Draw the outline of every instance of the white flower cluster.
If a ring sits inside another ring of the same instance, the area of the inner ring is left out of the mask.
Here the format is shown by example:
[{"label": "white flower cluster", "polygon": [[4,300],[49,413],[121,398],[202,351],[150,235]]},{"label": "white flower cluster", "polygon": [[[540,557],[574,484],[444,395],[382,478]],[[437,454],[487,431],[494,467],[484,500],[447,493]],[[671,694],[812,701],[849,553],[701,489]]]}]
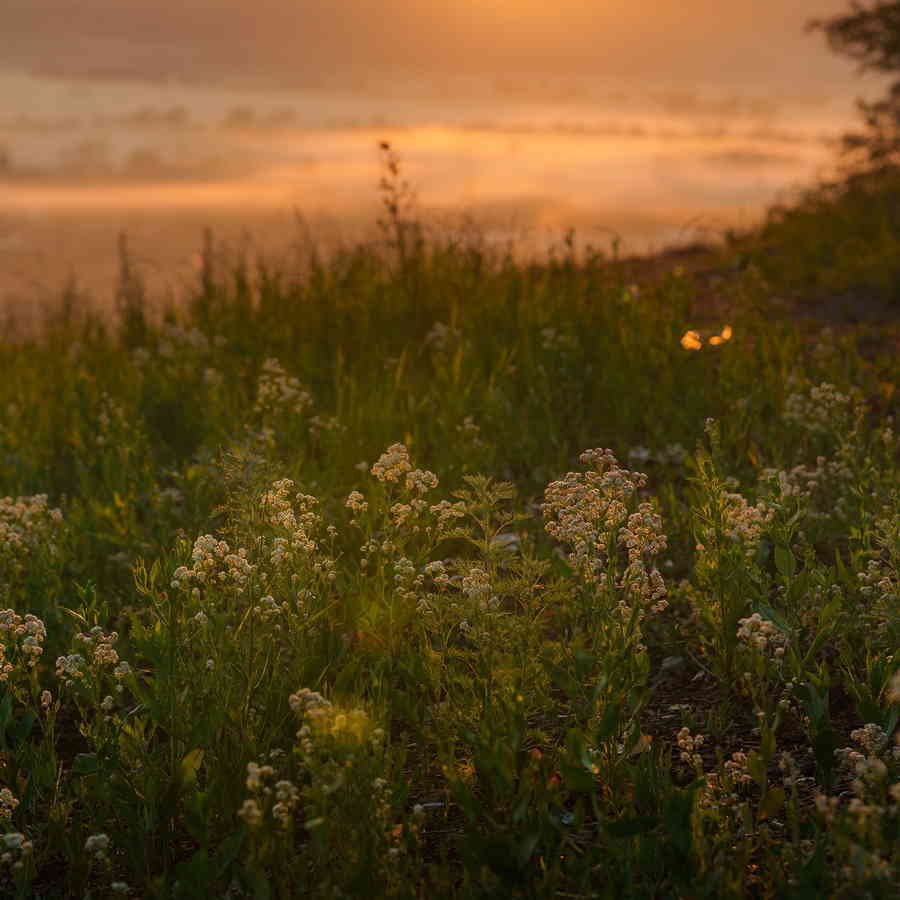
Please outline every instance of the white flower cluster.
[{"label": "white flower cluster", "polygon": [[[740,546],[748,559],[752,559],[755,555],[766,526],[770,523],[775,514],[775,509],[763,500],[752,506],[741,494],[726,492],[723,497],[725,505],[723,517],[726,537]],[[713,539],[712,528],[706,528],[701,533],[705,540],[698,541],[696,547],[698,555],[704,555],[707,549],[706,542]]]},{"label": "white flower cluster", "polygon": [[783,413],[784,420],[800,427],[812,434],[831,434],[840,429],[849,425],[863,410],[862,398],[858,390],[853,389],[843,394],[831,383],[824,382],[810,388],[808,393],[793,393],[786,398]]},{"label": "white flower cluster", "polygon": [[[310,774],[312,788],[318,787],[327,795],[340,789],[344,783],[346,770],[352,766],[360,749],[368,742],[373,746],[378,745],[384,737],[383,729],[373,728],[369,715],[362,709],[345,710],[334,706],[320,694],[305,687],[289,697],[289,704],[302,723],[297,733],[299,757]],[[273,818],[286,822],[299,797],[287,783],[279,793],[277,784]]]},{"label": "white flower cluster", "polygon": [[481,428],[474,420],[472,416],[466,416],[460,424],[456,426],[456,431],[461,440],[467,443],[474,448],[479,448],[485,445],[481,438]]},{"label": "white flower cluster", "polygon": [[438,478],[433,472],[426,470],[416,469],[406,473],[405,484],[406,489],[420,494],[424,494],[438,486]]},{"label": "white flower cluster", "polygon": [[263,364],[257,384],[257,393],[256,408],[258,413],[269,414],[283,411],[300,416],[312,403],[311,395],[305,390],[297,378],[288,374],[277,359],[267,359]]},{"label": "white flower cluster", "polygon": [[763,618],[759,613],[754,613],[750,616],[739,620],[739,627],[736,633],[737,638],[748,646],[774,658],[777,663],[782,661],[788,642],[786,635],[772,622]]},{"label": "white flower cluster", "polygon": [[[163,322],[160,328],[160,336],[163,341],[169,341],[177,347],[188,347],[203,352],[209,351],[211,347],[210,339],[197,327],[185,328],[173,322]],[[159,350],[162,354],[162,345]],[[221,335],[216,337],[221,339]]]},{"label": "white flower cluster", "polygon": [[103,833],[98,833],[89,836],[86,840],[85,845],[85,851],[93,856],[96,860],[102,860],[106,859],[108,850],[110,845],[110,840],[107,834]]},{"label": "white flower cluster", "polygon": [[[427,503],[419,499],[415,499],[412,504],[402,503],[397,503],[393,504],[389,511],[391,522],[395,528],[399,529],[404,527],[410,520],[424,512],[427,507]],[[413,531],[418,531],[418,526],[412,525]]]},{"label": "white flower cluster", "polygon": [[742,785],[748,785],[752,783],[753,779],[748,769],[748,755],[742,751],[734,751],[730,759],[724,762],[723,767],[734,783]]},{"label": "white flower cluster", "polygon": [[7,681],[17,667],[9,657],[11,652],[18,654],[26,669],[34,668],[43,652],[43,642],[46,637],[46,629],[42,620],[30,614],[21,617],[12,609],[0,610],[0,682]]},{"label": "white flower cluster", "polygon": [[728,502],[726,513],[726,521],[729,529],[727,533],[731,539],[743,544],[748,554],[752,555],[755,551],[764,528],[772,519],[775,511],[762,500],[755,505],[750,505],[744,497],[737,493],[729,493],[725,495]]},{"label": "white flower cluster", "polygon": [[[289,479],[282,479],[275,482],[270,490],[263,494],[260,504],[267,521],[272,528],[281,533],[272,539],[268,552],[269,561],[276,570],[291,563],[302,562],[308,566],[314,578],[334,582],[337,578],[335,560],[323,552],[320,546],[318,534],[324,524],[323,518],[316,508],[320,502],[315,497],[301,492],[293,493],[294,483]],[[338,531],[330,525],[324,529],[327,538],[334,538]],[[295,583],[301,576],[295,571],[292,576]],[[261,573],[261,580],[267,580],[267,573]]]},{"label": "white flower cluster", "polygon": [[441,560],[437,560],[426,564],[424,568],[423,573],[426,577],[431,578],[434,584],[439,588],[446,588],[450,586],[450,577],[445,562]]},{"label": "white flower cluster", "polygon": [[118,436],[133,430],[133,425],[129,420],[122,405],[114,401],[108,393],[103,392],[100,398],[100,408],[97,414],[97,421],[98,427],[97,432],[94,436],[94,441],[100,448],[108,444],[115,446],[118,442]]},{"label": "white flower cluster", "polygon": [[324,416],[315,415],[309,418],[308,423],[310,435],[314,438],[317,438],[324,433],[339,434],[346,432],[347,428],[335,416],[322,417]]},{"label": "white flower cluster", "polygon": [[418,574],[415,564],[406,557],[399,557],[393,561],[395,591],[398,599],[409,598],[415,595],[416,591],[423,587],[425,579],[423,575]]},{"label": "white flower cluster", "polygon": [[676,736],[676,743],[679,749],[681,761],[696,767],[701,767],[703,763],[702,758],[698,752],[705,742],[705,736],[699,734],[692,735],[689,728],[686,726],[680,729]]},{"label": "white flower cluster", "polygon": [[[312,736],[349,739],[352,743],[360,741],[371,732],[371,723],[367,713],[362,709],[344,711],[334,706],[319,693],[307,688],[302,688],[289,696],[288,701],[291,708],[305,723],[298,734],[304,754],[308,755],[312,748],[311,741]],[[377,728],[372,734],[376,738],[384,734]]]},{"label": "white flower cluster", "polygon": [[641,464],[650,461],[656,462],[665,465],[682,465],[688,457],[688,451],[679,443],[669,443],[660,450],[653,450],[641,445],[630,448],[627,454],[628,462]]},{"label": "white flower cluster", "polygon": [[0,497],[0,584],[3,578],[3,568],[9,568],[10,581],[22,573],[26,558],[40,548],[44,548],[51,555],[56,553],[55,539],[63,518],[62,513],[58,508],[49,508],[47,494],[39,494],[31,496],[9,497]]},{"label": "white flower cluster", "polygon": [[[889,775],[888,763],[896,764],[900,759],[900,733],[892,743],[889,736],[877,723],[868,723],[862,727],[851,732],[851,739],[861,747],[864,752],[860,752],[851,747],[847,747],[835,750],[835,755],[839,762],[855,776],[850,786],[859,799],[865,795],[867,787],[880,785]],[[900,803],[900,786],[894,785],[898,793],[897,799]]]},{"label": "white flower cluster", "polygon": [[[86,680],[90,674],[100,675],[104,667],[112,667],[112,674],[117,683],[115,691],[120,692],[124,689],[122,681],[133,672],[128,662],[119,659],[117,651],[112,646],[118,638],[116,631],[106,635],[98,626],[87,634],[76,634],[76,640],[84,644],[88,659],[80,653],[75,653],[58,657],[55,664],[55,674],[65,687],[71,687]],[[42,694],[42,704],[46,701],[46,707],[53,701],[48,692],[46,699]]]},{"label": "white flower cluster", "polygon": [[210,351],[210,342],[206,335],[196,327],[186,329],[173,322],[164,322],[160,328],[160,337],[159,352],[161,356],[169,358],[175,355],[176,349],[189,348],[203,353]]},{"label": "white flower cluster", "polygon": [[[291,755],[280,749],[272,750],[264,760],[247,763],[245,786],[249,794],[237,811],[237,816],[248,826],[272,837],[282,835],[297,822],[306,822],[306,828],[313,828],[342,803],[339,797],[363,765],[368,766],[371,751],[379,752],[385,733],[380,729],[372,729],[369,717],[363,709],[343,710],[334,706],[319,693],[303,687],[289,697],[289,704],[302,723],[297,735],[298,745]],[[366,781],[357,784],[371,786],[378,825],[384,820],[384,833],[388,834],[387,816],[391,810],[387,781],[367,774]],[[342,818],[342,822],[353,829],[353,820]],[[291,770],[285,769],[289,759],[292,763]]]},{"label": "white flower cluster", "polygon": [[95,626],[87,633],[77,633],[74,640],[84,644],[89,656],[97,665],[102,666],[106,665],[115,666],[119,661],[118,653],[113,646],[118,638],[117,632],[105,633],[100,626]]},{"label": "white flower cluster", "polygon": [[288,613],[290,606],[287,601],[279,604],[272,595],[266,595],[260,599],[258,604],[253,608],[253,612],[261,621],[266,622],[277,618],[283,614]]},{"label": "white flower cluster", "polygon": [[255,798],[247,798],[237,812],[237,816],[245,822],[249,827],[255,827],[262,823],[263,818],[263,814],[258,802]]},{"label": "white flower cluster", "polygon": [[132,670],[129,663],[123,660],[119,662],[113,670],[113,674],[116,680],[120,682],[132,674]]},{"label": "white flower cluster", "polygon": [[291,493],[295,483],[289,479],[282,479],[275,482],[270,490],[262,495],[261,506],[268,522],[274,528],[289,532],[290,538],[275,538],[272,561],[276,566],[289,559],[298,551],[307,554],[313,554],[319,547],[313,536],[322,524],[322,516],[314,510],[319,501],[313,496],[298,491],[291,499]]},{"label": "white flower cluster", "polygon": [[626,602],[648,604],[653,612],[665,609],[665,585],[654,560],[668,545],[660,517],[649,502],[640,502],[633,512],[629,512],[633,499],[646,484],[646,475],[621,468],[611,450],[595,449],[584,452],[580,458],[582,463],[593,466],[593,471],[582,473],[570,472],[562,479],[551,483],[545,490],[543,512],[546,532],[571,548],[567,558],[572,567],[589,583],[605,584],[607,565],[612,554],[624,552],[627,562],[617,587],[625,593],[620,609],[624,619],[630,617],[631,609]]},{"label": "white flower cluster", "polygon": [[541,344],[542,348],[545,352],[558,353],[564,355],[576,349],[578,345],[576,338],[571,334],[559,331],[552,327],[546,327],[541,330]]},{"label": "white flower cluster", "polygon": [[251,761],[247,766],[246,788],[256,796],[245,799],[237,814],[249,827],[258,827],[264,823],[266,809],[277,827],[284,829],[292,822],[294,812],[299,805],[301,798],[301,791],[291,780],[281,779],[271,784],[276,775],[274,767],[268,764],[260,765]]},{"label": "white flower cluster", "polygon": [[900,668],[894,674],[887,686],[886,695],[887,702],[893,704],[900,704]]},{"label": "white flower cluster", "polygon": [[371,467],[371,472],[381,483],[398,483],[405,474],[413,471],[408,450],[405,445],[397,443],[390,446]]},{"label": "white flower cluster", "polygon": [[874,558],[868,560],[865,570],[856,574],[860,585],[860,592],[867,601],[864,615],[871,621],[876,632],[884,633],[897,618],[897,612],[900,607],[900,518],[896,515],[896,502],[893,509],[875,522],[876,530],[875,547],[871,552]]},{"label": "white flower cluster", "polygon": [[553,482],[545,489],[543,509],[546,532],[562,543],[570,546],[569,563],[585,578],[596,581],[599,573],[605,566],[608,552],[616,534],[628,517],[628,504],[634,494],[646,485],[646,476],[620,468],[612,451],[597,449],[584,452],[580,457],[581,463],[593,465],[594,470],[585,473],[570,472],[562,479]]},{"label": "white flower cluster", "polygon": [[345,503],[345,507],[356,514],[363,514],[368,511],[368,503],[365,499],[364,495],[358,491],[354,490],[349,494]]},{"label": "white flower cluster", "polygon": [[856,476],[852,467],[846,460],[840,457],[830,459],[818,455],[814,466],[797,465],[787,470],[768,468],[761,471],[760,482],[766,484],[777,502],[797,501],[805,506],[805,514],[809,519],[823,521],[846,517],[848,499],[854,488]]},{"label": "white flower cluster", "polygon": [[470,600],[476,601],[478,608],[482,610],[496,608],[499,599],[491,593],[492,587],[489,573],[483,568],[479,566],[471,566],[463,575],[460,582],[460,588],[463,594]]},{"label": "white flower cluster", "polygon": [[850,735],[851,739],[860,744],[869,755],[874,756],[880,755],[886,748],[889,742],[889,736],[881,727],[874,723],[868,723],[861,728],[853,730]]},{"label": "white flower cluster", "polygon": [[655,566],[655,559],[667,548],[667,539],[662,530],[662,518],[649,503],[641,503],[635,512],[629,516],[624,527],[619,530],[617,543],[627,554],[628,563],[619,585],[633,602],[647,602],[652,613],[660,612],[667,608],[666,588],[660,572]]},{"label": "white flower cluster", "polygon": [[272,818],[282,827],[287,827],[292,817],[292,813],[299,803],[300,793],[298,789],[290,780],[282,779],[275,783],[275,802],[272,807]]},{"label": "white flower cluster", "polygon": [[221,541],[210,535],[204,535],[197,538],[193,546],[191,567],[181,566],[176,569],[172,577],[171,588],[185,592],[204,587],[210,587],[221,584],[233,587],[238,594],[242,593],[257,567],[249,562],[246,549],[241,548],[234,554],[226,541]]},{"label": "white flower cluster", "polygon": [[8,832],[2,835],[2,846],[0,846],[0,862],[9,866],[13,872],[20,872],[24,867],[24,860],[33,854],[33,842],[27,839],[25,835],[19,832]]},{"label": "white flower cluster", "polygon": [[288,702],[291,708],[294,712],[299,714],[314,715],[320,710],[326,709],[331,706],[330,702],[319,693],[307,688],[301,688],[295,693],[290,695]]},{"label": "white flower cluster", "polygon": [[447,325],[440,321],[435,321],[425,339],[425,344],[430,345],[439,351],[445,351],[451,344],[455,344],[461,338],[461,333],[457,328]]},{"label": "white flower cluster", "polygon": [[66,687],[69,687],[85,678],[87,674],[87,662],[81,654],[73,654],[65,656],[61,656],[57,658],[55,672],[57,678],[61,680]]},{"label": "white flower cluster", "polygon": [[780,470],[772,468],[763,469],[760,474],[760,480],[771,483],[776,489],[778,496],[783,499],[795,498],[802,500],[809,499],[820,487],[829,475],[829,470],[828,462],[824,456],[817,456],[815,467],[810,467],[800,464],[788,470]]},{"label": "white flower cluster", "polygon": [[19,805],[20,801],[15,797],[9,788],[4,788],[0,790],[0,822],[7,822],[12,818],[12,814]]},{"label": "white flower cluster", "polygon": [[428,511],[437,519],[437,527],[439,532],[444,532],[449,531],[458,520],[464,518],[468,512],[466,501],[461,500],[454,502],[443,500],[430,506]]},{"label": "white flower cluster", "polygon": [[[837,870],[846,882],[851,894],[858,885],[879,882],[887,887],[888,894],[892,896],[897,892],[892,891],[896,870],[891,861],[891,851],[896,842],[888,841],[882,852],[869,850],[871,835],[893,831],[900,812],[900,782],[884,787],[886,775],[883,765],[870,759],[856,764],[857,777],[850,783],[854,794],[845,805],[841,802],[843,797],[816,794],[815,806],[823,821],[830,826],[838,819],[842,828],[834,830],[842,836],[844,845],[841,857],[848,861]],[[875,802],[867,802],[864,795],[868,787],[872,787]]]},{"label": "white flower cluster", "polygon": [[891,604],[900,603],[900,582],[895,571],[889,563],[881,559],[872,559],[867,562],[865,571],[858,573],[857,577],[861,585],[860,594],[878,603],[885,604]]}]

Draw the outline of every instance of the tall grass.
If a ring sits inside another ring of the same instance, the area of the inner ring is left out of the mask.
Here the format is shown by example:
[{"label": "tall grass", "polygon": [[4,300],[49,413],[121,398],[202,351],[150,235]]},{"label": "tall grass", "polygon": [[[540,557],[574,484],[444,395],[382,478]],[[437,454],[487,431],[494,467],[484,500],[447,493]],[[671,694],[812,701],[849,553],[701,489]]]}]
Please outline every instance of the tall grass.
[{"label": "tall grass", "polygon": [[216,255],[210,239],[197,283],[184,303],[153,318],[124,244],[118,320],[70,308],[35,338],[0,344],[0,486],[0,593],[8,610],[0,615],[0,878],[7,895],[25,897],[354,897],[897,896],[900,856],[898,436],[893,430],[898,356],[858,351],[859,330],[802,332],[772,301],[791,280],[779,271],[735,268],[720,288],[727,320],[701,323],[698,281],[679,269],[663,275],[570,250],[526,265],[483,245],[427,239],[388,180],[383,244],[353,247],[326,260],[311,251],[300,272]]}]

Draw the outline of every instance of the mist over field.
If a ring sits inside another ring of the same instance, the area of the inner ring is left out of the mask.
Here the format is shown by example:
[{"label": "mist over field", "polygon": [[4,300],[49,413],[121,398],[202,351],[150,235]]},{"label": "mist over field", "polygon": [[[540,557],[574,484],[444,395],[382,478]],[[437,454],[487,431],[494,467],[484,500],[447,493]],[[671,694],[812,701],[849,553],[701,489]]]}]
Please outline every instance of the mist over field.
[{"label": "mist over field", "polygon": [[378,142],[387,138],[399,150],[423,214],[445,227],[472,218],[494,242],[544,250],[572,226],[584,241],[634,254],[694,240],[716,240],[728,228],[751,226],[771,203],[832,169],[835,139],[854,119],[854,96],[872,83],[855,81],[850,66],[830,55],[819,37],[803,34],[805,22],[840,5],[819,2],[731,4],[725,12],[706,0],[656,3],[651,11],[613,0],[600,7],[567,1],[549,11],[543,4],[465,3],[453,7],[343,0],[324,9],[277,0],[247,5],[223,0],[172,4],[13,0],[4,10],[0,49],[6,67],[0,77],[0,299],[16,307],[53,294],[72,275],[102,303],[116,274],[115,235],[125,228],[151,283],[172,292],[192,273],[203,226],[210,224],[221,239],[281,252],[296,242],[298,213],[319,242],[352,239],[371,231],[377,214]]},{"label": "mist over field", "polygon": [[798,83],[825,86],[846,69],[802,34],[807,19],[840,10],[840,0],[741,0],[723,5],[715,0],[656,0],[649,2],[562,0],[551,5],[539,0],[460,0],[452,5],[432,0],[332,0],[328,5],[304,0],[259,0],[251,5],[239,0],[133,0],[125,5],[114,0],[6,0],[0,50],[9,66],[73,77],[98,76],[113,80],[173,78],[208,83],[280,84],[289,87],[361,87],[387,73],[419,79],[450,74],[510,74],[517,78],[564,74],[641,79],[757,82],[781,90]]}]

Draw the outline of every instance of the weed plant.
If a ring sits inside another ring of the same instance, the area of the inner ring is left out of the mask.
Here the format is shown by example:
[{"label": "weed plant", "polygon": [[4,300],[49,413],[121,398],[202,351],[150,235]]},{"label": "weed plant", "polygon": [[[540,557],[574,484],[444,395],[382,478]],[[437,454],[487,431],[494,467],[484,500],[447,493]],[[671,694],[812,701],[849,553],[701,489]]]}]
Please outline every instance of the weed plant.
[{"label": "weed plant", "polygon": [[695,278],[679,269],[651,277],[570,245],[542,262],[518,263],[478,241],[437,241],[406,217],[405,190],[388,182],[384,244],[350,247],[325,261],[311,251],[301,270],[218,258],[210,240],[192,296],[154,320],[124,244],[118,320],[67,308],[36,337],[0,343],[0,626],[0,894],[11,897],[528,897],[896,897],[900,886],[900,444],[894,428],[898,354],[861,352],[854,328],[811,336],[769,303],[785,284],[736,267],[722,288],[729,320],[700,327]]}]

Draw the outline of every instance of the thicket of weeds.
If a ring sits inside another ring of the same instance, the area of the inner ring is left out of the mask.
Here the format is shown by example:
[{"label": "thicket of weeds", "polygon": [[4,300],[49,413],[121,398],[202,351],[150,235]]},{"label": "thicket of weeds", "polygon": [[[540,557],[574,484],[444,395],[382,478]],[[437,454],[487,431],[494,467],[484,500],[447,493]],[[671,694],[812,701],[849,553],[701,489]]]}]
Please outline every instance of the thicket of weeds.
[{"label": "thicket of weeds", "polygon": [[595,254],[563,250],[544,262],[519,265],[475,242],[432,241],[407,217],[396,171],[386,183],[385,246],[353,248],[324,262],[311,252],[301,271],[217,260],[211,246],[189,301],[151,322],[138,276],[125,264],[115,323],[64,307],[40,337],[0,345],[0,606],[0,891],[18,897],[895,897],[900,883],[900,573],[896,354],[858,353],[859,330],[802,334],[769,303],[784,286],[737,267],[721,287],[729,319],[699,327],[693,277],[680,271],[644,280]]},{"label": "thicket of weeds", "polygon": [[793,202],[771,209],[765,226],[735,242],[748,259],[753,261],[780,290],[805,299],[807,307],[828,306],[843,318],[855,321],[896,321],[900,308],[900,173],[895,165],[853,172],[846,177],[806,190]]}]

